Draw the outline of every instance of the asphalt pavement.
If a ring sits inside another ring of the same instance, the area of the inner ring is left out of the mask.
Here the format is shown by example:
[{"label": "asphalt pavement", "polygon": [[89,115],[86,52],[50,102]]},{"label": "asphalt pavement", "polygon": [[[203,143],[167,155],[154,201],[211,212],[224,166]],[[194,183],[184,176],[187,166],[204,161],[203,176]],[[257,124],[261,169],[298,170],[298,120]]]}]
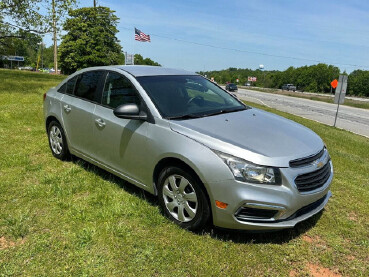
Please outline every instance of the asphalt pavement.
[{"label": "asphalt pavement", "polygon": [[[260,104],[299,116],[333,126],[337,109],[337,105],[318,101],[281,95],[261,92],[244,89],[239,89],[236,94],[240,99]],[[354,133],[369,137],[369,110],[340,105],[338,116],[337,118],[336,127],[350,131]]]}]

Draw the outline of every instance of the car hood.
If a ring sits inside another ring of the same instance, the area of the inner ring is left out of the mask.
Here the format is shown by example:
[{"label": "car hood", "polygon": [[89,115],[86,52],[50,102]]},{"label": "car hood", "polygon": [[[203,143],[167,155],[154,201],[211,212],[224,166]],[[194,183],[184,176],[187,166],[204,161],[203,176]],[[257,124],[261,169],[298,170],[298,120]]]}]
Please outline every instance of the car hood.
[{"label": "car hood", "polygon": [[324,147],[324,143],[318,135],[309,129],[295,122],[273,114],[257,109],[253,108],[247,110],[195,119],[183,120],[173,120],[169,122],[172,130],[199,142],[214,150],[220,151],[249,161],[261,165],[275,166],[282,167],[288,167],[291,160],[308,156],[317,153]]}]

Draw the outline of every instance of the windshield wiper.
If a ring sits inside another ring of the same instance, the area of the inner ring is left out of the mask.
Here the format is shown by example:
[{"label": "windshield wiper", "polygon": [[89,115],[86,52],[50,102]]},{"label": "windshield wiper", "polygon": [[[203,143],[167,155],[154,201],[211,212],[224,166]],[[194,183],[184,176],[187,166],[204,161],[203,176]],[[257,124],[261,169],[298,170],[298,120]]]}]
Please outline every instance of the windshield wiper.
[{"label": "windshield wiper", "polygon": [[191,119],[203,117],[201,115],[191,114],[183,114],[185,115],[173,116],[165,117],[166,119],[173,120],[179,120],[183,119],[183,120],[187,119]]},{"label": "windshield wiper", "polygon": [[235,112],[244,110],[248,110],[247,109],[246,107],[239,107],[241,108],[231,109],[219,110],[215,112],[207,114],[187,114],[176,116],[172,116],[166,117],[166,119],[173,120],[181,120],[198,118],[211,116],[221,114]]},{"label": "windshield wiper", "polygon": [[224,110],[220,110],[213,113],[210,113],[203,116],[211,116],[220,114],[229,113],[236,112],[244,110],[247,110],[247,108],[243,107],[242,108],[232,109]]}]

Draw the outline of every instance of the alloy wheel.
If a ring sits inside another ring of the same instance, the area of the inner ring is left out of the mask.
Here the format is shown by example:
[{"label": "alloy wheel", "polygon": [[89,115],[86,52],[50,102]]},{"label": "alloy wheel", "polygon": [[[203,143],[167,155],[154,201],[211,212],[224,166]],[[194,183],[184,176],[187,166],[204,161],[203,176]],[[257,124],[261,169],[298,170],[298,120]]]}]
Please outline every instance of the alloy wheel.
[{"label": "alloy wheel", "polygon": [[189,181],[185,177],[178,175],[171,175],[165,180],[162,193],[165,205],[168,210],[173,217],[177,220],[181,222],[188,222],[192,220],[196,215],[198,208],[198,201],[196,193],[193,187]]},{"label": "alloy wheel", "polygon": [[52,150],[56,155],[60,155],[63,149],[63,141],[62,134],[59,128],[55,125],[51,127],[49,137]]}]

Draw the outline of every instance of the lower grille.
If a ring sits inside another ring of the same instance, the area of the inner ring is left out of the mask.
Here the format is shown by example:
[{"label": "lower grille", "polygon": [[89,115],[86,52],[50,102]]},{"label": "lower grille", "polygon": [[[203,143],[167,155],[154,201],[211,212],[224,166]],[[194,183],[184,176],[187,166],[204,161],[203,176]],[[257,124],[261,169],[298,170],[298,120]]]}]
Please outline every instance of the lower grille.
[{"label": "lower grille", "polygon": [[331,168],[329,160],[326,165],[325,165],[321,168],[315,171],[300,175],[296,177],[295,182],[297,189],[301,192],[305,192],[314,190],[323,186],[328,180],[331,174]]},{"label": "lower grille", "polygon": [[303,207],[298,210],[292,215],[285,219],[281,219],[273,221],[269,221],[279,212],[276,210],[258,209],[246,207],[241,207],[235,215],[238,220],[243,221],[263,223],[277,223],[294,219],[309,213],[319,207],[327,199],[328,193],[321,198],[314,202]]},{"label": "lower grille", "polygon": [[296,212],[288,218],[285,220],[290,220],[299,217],[312,211],[321,205],[325,200],[327,196],[326,194],[325,196],[315,202],[312,203],[308,205],[301,208]]},{"label": "lower grille", "polygon": [[235,215],[235,216],[238,220],[245,221],[251,221],[255,220],[255,221],[271,219],[272,218],[278,213],[278,210],[260,209],[247,207],[243,207],[239,209]]}]

